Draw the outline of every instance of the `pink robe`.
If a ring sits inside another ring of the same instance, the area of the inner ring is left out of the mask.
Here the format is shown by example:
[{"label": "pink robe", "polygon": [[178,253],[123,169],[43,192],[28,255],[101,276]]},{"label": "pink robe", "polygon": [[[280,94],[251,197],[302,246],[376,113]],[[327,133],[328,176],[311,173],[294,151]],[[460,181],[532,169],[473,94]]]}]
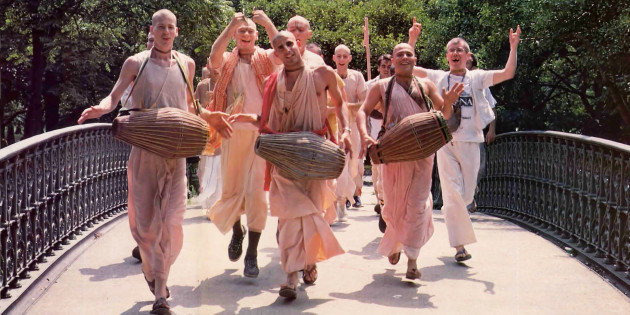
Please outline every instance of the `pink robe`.
[{"label": "pink robe", "polygon": [[[387,224],[387,228],[378,248],[378,252],[385,256],[404,250],[409,259],[417,259],[420,249],[433,235],[434,229],[432,218],[433,202],[430,190],[433,161],[433,155],[424,159],[406,162],[390,163],[382,165],[382,181],[384,204],[382,215]],[[407,116],[425,111],[408,95],[404,88],[395,83],[392,90],[387,120],[387,124],[398,122]],[[385,99],[385,91],[390,79],[385,79],[378,82],[382,98]]]},{"label": "pink robe", "polygon": [[[335,199],[335,194],[326,180],[296,180],[288,179],[279,174],[276,169],[272,168],[269,195],[271,215],[279,217],[279,245],[283,270],[287,273],[298,271],[306,267],[344,252],[322,214],[323,209],[330,207]],[[325,123],[326,115],[326,104],[319,104],[313,80],[313,73],[311,69],[303,71],[291,91],[286,91],[284,70],[279,73],[275,96],[269,117],[268,125],[271,129],[282,132],[297,130],[309,131],[322,129]]]},{"label": "pink robe", "polygon": [[[143,271],[148,280],[159,279],[161,283],[165,283],[171,267],[181,250],[183,243],[183,235],[182,224],[186,208],[187,192],[186,164],[185,159],[166,159],[139,148],[133,146],[128,163],[128,196],[129,220],[131,232],[141,251]],[[187,111],[186,97],[187,89],[183,76],[174,60],[169,68],[158,65],[154,60],[150,59],[141,75],[136,81],[131,104],[127,108],[151,108],[154,103],[156,108],[173,107]],[[132,57],[141,62],[146,55],[141,53]],[[156,296],[160,291],[166,288],[156,288]]]}]

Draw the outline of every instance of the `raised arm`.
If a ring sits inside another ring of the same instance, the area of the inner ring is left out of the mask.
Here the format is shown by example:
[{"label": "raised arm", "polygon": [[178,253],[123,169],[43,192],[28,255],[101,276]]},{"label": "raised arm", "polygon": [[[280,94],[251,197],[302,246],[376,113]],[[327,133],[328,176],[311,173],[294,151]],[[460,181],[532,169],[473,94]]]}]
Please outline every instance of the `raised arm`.
[{"label": "raised arm", "polygon": [[213,69],[219,68],[222,64],[223,60],[223,54],[226,50],[233,35],[239,25],[245,21],[245,17],[242,12],[238,12],[233,15],[232,19],[226,28],[222,32],[212,45],[210,56],[211,65]]},{"label": "raised arm", "polygon": [[493,78],[493,84],[497,84],[502,82],[513,78],[515,74],[517,62],[517,50],[520,39],[521,29],[518,25],[515,33],[511,28],[509,32],[510,49],[510,53],[505,67],[503,70],[495,70]]},{"label": "raised arm", "polygon": [[264,27],[267,34],[269,38],[271,44],[273,45],[273,39],[276,35],[278,33],[277,29],[271,20],[265,13],[263,10],[254,10],[252,14],[252,19],[255,23],[260,25]]},{"label": "raised arm", "polygon": [[381,94],[379,90],[379,86],[376,84],[371,86],[367,93],[367,96],[357,113],[356,118],[359,134],[361,138],[361,149],[359,157],[361,158],[365,156],[367,149],[370,145],[376,144],[376,140],[371,137],[367,131],[366,120],[367,122],[367,117],[382,99]]},{"label": "raised arm", "polygon": [[117,81],[108,96],[103,99],[98,105],[92,106],[84,110],[78,120],[78,124],[82,124],[85,120],[98,118],[114,110],[121,99],[125,91],[134,80],[142,63],[137,60],[129,57],[124,63]]},{"label": "raised arm", "polygon": [[413,17],[413,21],[412,26],[409,30],[409,37],[408,44],[415,50],[416,43],[418,38],[421,33],[422,26],[421,24],[416,22],[416,17]]}]

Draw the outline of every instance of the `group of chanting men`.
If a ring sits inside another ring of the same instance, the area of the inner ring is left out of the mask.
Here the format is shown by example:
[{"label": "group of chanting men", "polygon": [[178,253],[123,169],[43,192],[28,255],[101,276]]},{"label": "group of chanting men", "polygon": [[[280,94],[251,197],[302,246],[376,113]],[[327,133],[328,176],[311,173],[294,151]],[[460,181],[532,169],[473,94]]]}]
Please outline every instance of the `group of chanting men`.
[{"label": "group of chanting men", "polygon": [[[473,200],[479,166],[479,144],[484,141],[482,130],[495,117],[484,90],[514,76],[520,28],[509,33],[510,53],[504,70],[466,70],[471,55],[468,43],[459,37],[447,42],[446,53],[450,71],[431,70],[416,66],[415,44],[422,26],[414,21],[409,31],[409,43],[396,44],[391,55],[379,57],[379,77],[367,83],[360,72],[348,68],[352,54],[346,45],[338,46],[333,57],[337,69],[327,67],[320,54],[306,49],[313,32],[305,17],[295,16],[288,21],[286,31],[279,31],[263,11],[254,9],[251,19],[237,12],[214,43],[204,71],[204,79],[193,96],[190,80],[195,77],[195,63],[191,58],[173,49],[173,41],[178,36],[177,19],[171,11],[164,9],[153,14],[149,35],[152,47],[127,59],[110,94],[98,104],[85,110],[79,119],[79,124],[113,111],[126,93],[125,107],[145,109],[173,107],[197,114],[193,101],[197,97],[203,104],[199,114],[211,127],[210,140],[216,156],[201,159],[202,189],[220,191],[216,201],[208,205],[207,215],[222,233],[233,232],[228,248],[229,260],[236,261],[242,256],[244,238],[249,239],[244,259],[244,276],[258,277],[257,247],[269,213],[278,218],[277,240],[286,281],[280,286],[279,296],[296,299],[300,272],[305,283],[312,284],[318,279],[317,263],[345,252],[329,226],[337,220],[345,220],[346,202],[361,206],[362,166],[367,147],[377,142],[367,129],[378,130],[378,121],[367,122],[373,110],[385,115],[384,133],[405,117],[435,109],[449,119],[459,106],[462,121],[453,135],[453,140],[438,151],[437,158],[444,203],[443,207],[450,243],[456,250],[455,260],[463,261],[471,257],[463,246],[476,241],[467,207]],[[183,245],[182,224],[186,207],[187,190],[185,160],[164,158],[133,146],[128,163],[128,204],[130,229],[139,249],[144,277],[155,298],[151,314],[170,314],[168,282],[169,272]],[[408,259],[406,279],[421,278],[417,263],[420,249],[433,235],[431,181],[434,156],[420,160],[385,164],[372,168],[377,196],[383,204],[382,215],[387,227],[377,251],[397,265],[403,250]],[[298,180],[285,177],[275,168],[253,153],[255,141],[260,133],[281,133],[295,131],[310,131],[337,141],[347,154],[347,166],[337,180]],[[257,23],[267,30],[273,49],[263,49],[257,46]],[[207,173],[218,177],[217,167],[220,171],[220,187],[209,188]],[[237,43],[231,52],[226,50],[232,39]],[[243,214],[247,217],[245,225],[240,221]]]}]

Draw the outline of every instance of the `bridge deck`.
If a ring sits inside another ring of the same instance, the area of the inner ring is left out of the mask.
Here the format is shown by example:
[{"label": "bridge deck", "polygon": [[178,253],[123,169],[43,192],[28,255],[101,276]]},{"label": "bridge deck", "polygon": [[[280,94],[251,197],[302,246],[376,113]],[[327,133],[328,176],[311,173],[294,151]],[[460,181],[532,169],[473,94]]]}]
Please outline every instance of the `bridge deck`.
[{"label": "bridge deck", "polygon": [[[377,227],[377,217],[372,209],[375,201],[371,187],[364,187],[364,207],[358,209],[350,208],[348,224],[335,224],[333,229],[347,253],[319,264],[319,278],[314,286],[300,285],[297,300],[288,302],[278,296],[279,284],[284,280],[275,239],[277,219],[270,217],[259,247],[260,276],[256,279],[242,277],[243,260],[234,263],[229,261],[226,253],[230,235],[223,235],[206,219],[203,210],[190,206],[184,223],[185,245],[171,272],[169,284],[172,295],[170,302],[175,314],[294,314],[299,313],[322,314],[415,314],[419,312],[439,314],[630,314],[630,299],[562,249],[544,239],[509,222],[483,214],[472,214],[478,242],[467,247],[473,256],[464,266],[454,263],[454,250],[449,247],[443,215],[434,210],[435,234],[421,252],[419,262],[422,278],[415,281],[404,281],[406,262],[404,255],[397,266],[390,265],[386,258],[378,256],[376,249],[382,235]],[[40,281],[11,312],[33,314],[146,314],[151,310],[152,297],[144,281],[139,264],[129,255],[134,245],[125,215],[100,231],[99,237],[92,236],[71,254],[53,264],[60,272],[51,272],[47,281]],[[2,300],[0,306],[4,311],[10,300]]]}]

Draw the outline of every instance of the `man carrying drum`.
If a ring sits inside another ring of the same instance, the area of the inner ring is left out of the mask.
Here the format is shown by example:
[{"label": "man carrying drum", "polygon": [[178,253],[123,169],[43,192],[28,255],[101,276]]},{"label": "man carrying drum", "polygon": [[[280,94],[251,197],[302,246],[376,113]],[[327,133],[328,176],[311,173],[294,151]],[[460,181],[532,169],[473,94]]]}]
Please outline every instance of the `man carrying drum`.
[{"label": "man carrying drum", "polygon": [[[379,253],[387,257],[393,266],[400,260],[401,251],[404,250],[408,258],[406,279],[418,279],[421,275],[416,264],[421,247],[429,240],[433,233],[432,212],[433,199],[430,193],[433,158],[433,154],[421,160],[389,163],[382,166],[382,171],[384,206],[381,213],[388,226],[378,248]],[[365,155],[368,146],[377,144],[375,140],[368,134],[366,126],[366,116],[377,108],[383,115],[385,124],[383,128],[387,131],[404,118],[414,114],[428,111],[427,96],[431,99],[434,109],[443,111],[444,118],[450,118],[452,111],[452,103],[456,100],[463,89],[461,84],[456,85],[442,97],[435,85],[427,79],[419,79],[413,76],[413,69],[417,59],[410,45],[402,43],[394,48],[392,60],[395,70],[395,76],[380,80],[371,87],[365,101],[358,112],[356,119],[362,141],[361,156]]]},{"label": "man carrying drum", "polygon": [[[150,291],[156,296],[151,314],[170,314],[170,308],[166,300],[170,294],[166,286],[171,266],[176,259],[182,247],[183,241],[182,223],[186,207],[187,192],[185,159],[167,159],[133,146],[129,159],[128,168],[128,199],[129,219],[132,235],[138,244],[142,258],[142,270]],[[195,63],[191,58],[172,49],[174,40],[178,35],[176,16],[171,11],[164,9],[156,12],[153,16],[150,31],[154,36],[154,46],[152,50],[143,52],[130,57],[123,64],[120,75],[110,94],[97,105],[84,110],[78,121],[79,125],[88,119],[97,118],[112,111],[117,105],[127,87],[134,81],[134,89],[131,93],[131,104],[127,107],[141,109],[173,107],[195,113],[192,95],[188,93],[187,80],[183,75],[183,70],[188,78],[194,78]],[[201,110],[201,117],[205,120],[224,137],[229,137],[232,130],[225,120],[226,114]],[[137,77],[140,67],[148,59],[141,75]]]},{"label": "man carrying drum", "polygon": [[[504,69],[491,71],[481,70],[468,71],[465,66],[470,57],[470,49],[468,43],[462,38],[453,38],[446,44],[446,56],[449,66],[449,71],[431,70],[420,67],[414,68],[414,74],[420,77],[427,78],[443,89],[448,88],[457,82],[463,83],[465,87],[464,91],[458,101],[458,105],[461,109],[461,122],[456,130],[452,130],[453,138],[451,142],[440,149],[437,153],[437,163],[443,199],[442,211],[444,215],[449,237],[450,246],[456,249],[455,261],[462,262],[472,257],[463,246],[477,242],[468,211],[467,205],[473,202],[480,162],[479,143],[484,142],[483,129],[496,118],[483,91],[488,87],[498,84],[514,77],[517,61],[517,50],[521,31],[519,25],[515,33],[511,28],[509,32],[510,53]],[[422,26],[415,21],[409,31],[409,43],[414,46]]]},{"label": "man carrying drum", "polygon": [[[230,121],[246,121],[254,123],[260,122],[260,130],[267,133],[274,132],[311,131],[317,134],[326,133],[327,101],[327,91],[333,99],[343,132],[338,142],[344,144],[346,152],[351,153],[351,144],[347,118],[348,114],[341,97],[334,71],[324,66],[313,69],[304,66],[294,34],[284,31],[277,34],[273,41],[276,56],[282,60],[285,68],[276,75],[271,76],[265,86],[263,113],[258,119],[255,115],[238,115],[230,117]],[[271,214],[279,218],[278,228],[279,232],[278,242],[281,255],[282,267],[287,276],[286,283],[281,285],[280,296],[287,298],[297,297],[298,272],[303,269],[305,274],[304,279],[306,283],[314,283],[317,278],[316,262],[344,253],[322,213],[323,209],[331,206],[335,199],[335,194],[326,180],[294,180],[282,176],[276,167],[271,167],[269,197]]]},{"label": "man carrying drum", "polygon": [[[258,129],[250,124],[237,122],[233,125],[234,131],[233,136],[230,140],[221,142],[221,153],[222,189],[221,198],[209,209],[209,217],[220,231],[225,234],[231,229],[233,234],[228,247],[228,256],[231,261],[237,261],[243,253],[242,245],[247,231],[241,224],[241,215],[246,213],[249,232],[247,249],[244,261],[244,273],[246,277],[256,278],[259,273],[257,261],[257,248],[261,233],[266,224],[268,207],[263,185],[264,181],[265,161],[254,154],[254,146],[258,133]],[[263,26],[271,39],[277,32],[275,26],[263,11],[254,9],[252,19],[247,19],[243,13],[235,13],[230,23],[223,31],[214,43],[210,55],[210,61],[212,68],[220,70],[221,75],[218,79],[214,91],[214,98],[210,106],[214,110],[234,114],[243,113],[260,115],[262,106],[263,80],[276,70],[275,64],[281,62],[273,57],[273,49],[264,50],[256,46],[258,35],[256,23]],[[225,52],[232,37],[236,40],[236,48],[231,52]]]}]

